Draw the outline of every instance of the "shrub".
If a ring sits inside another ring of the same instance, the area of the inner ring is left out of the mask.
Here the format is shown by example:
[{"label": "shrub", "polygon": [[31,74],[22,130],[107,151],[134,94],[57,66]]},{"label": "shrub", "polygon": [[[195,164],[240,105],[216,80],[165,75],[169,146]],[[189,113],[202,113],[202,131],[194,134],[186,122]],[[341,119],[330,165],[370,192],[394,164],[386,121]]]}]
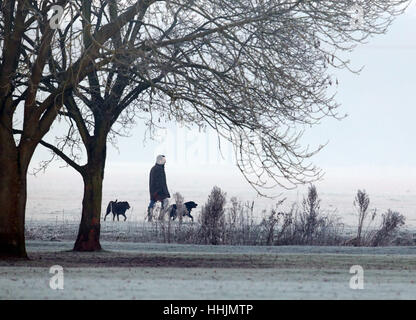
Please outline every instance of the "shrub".
[{"label": "shrub", "polygon": [[315,186],[311,185],[308,190],[308,195],[304,199],[302,203],[302,211],[299,217],[298,228],[301,232],[302,236],[302,242],[308,244],[312,243],[312,240],[316,233],[320,223],[319,219],[320,209],[320,204],[321,200],[318,198],[318,194]]},{"label": "shrub", "polygon": [[220,188],[215,186],[212,190],[208,198],[207,202],[202,208],[200,217],[201,229],[201,240],[205,243],[216,245],[222,242],[225,220],[225,214],[226,194]]},{"label": "shrub", "polygon": [[[370,200],[369,196],[364,189],[363,191],[359,190],[358,190],[354,201],[354,205],[357,209],[358,213],[358,228],[357,232],[356,245],[361,245],[362,241],[362,231],[364,224],[364,222],[368,214],[368,211]],[[375,216],[376,215],[373,215],[373,221]]]},{"label": "shrub", "polygon": [[[265,240],[265,244],[268,245],[273,245],[275,240],[275,236],[277,236],[277,228],[281,219],[281,218],[286,215],[282,212],[277,210],[280,205],[285,201],[281,200],[276,206],[276,207],[272,209],[270,214],[266,217],[263,218],[260,224],[260,230]],[[282,232],[284,232],[284,226],[282,226]]]},{"label": "shrub", "polygon": [[382,217],[382,222],[378,230],[377,229],[371,239],[370,245],[375,246],[381,246],[390,244],[394,237],[397,233],[400,228],[405,224],[405,217],[398,212],[393,211],[389,209]]},{"label": "shrub", "polygon": [[293,206],[291,211],[285,216],[283,225],[285,229],[280,238],[285,244],[314,245],[331,245],[338,244],[342,242],[341,234],[344,226],[335,215],[324,214],[320,209],[321,200],[318,196],[317,188],[312,184],[308,190],[307,197],[303,200],[301,209],[300,210]]}]

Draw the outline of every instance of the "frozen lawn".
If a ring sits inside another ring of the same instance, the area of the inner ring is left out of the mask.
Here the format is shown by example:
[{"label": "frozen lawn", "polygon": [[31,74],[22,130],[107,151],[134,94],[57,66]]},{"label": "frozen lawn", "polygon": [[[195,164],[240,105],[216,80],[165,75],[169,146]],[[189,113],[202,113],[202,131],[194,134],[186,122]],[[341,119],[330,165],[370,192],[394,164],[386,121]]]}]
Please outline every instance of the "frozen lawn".
[{"label": "frozen lawn", "polygon": [[[72,242],[29,241],[27,247],[31,261],[0,261],[0,299],[209,299],[416,299],[416,247],[369,248],[292,246],[286,247],[202,246],[192,245],[151,244],[120,242],[114,243],[104,242],[103,247],[107,250],[99,253],[76,253],[69,251],[72,247]],[[53,265],[61,265],[64,269],[64,290],[53,290],[49,288],[49,268]],[[349,282],[352,275],[349,271],[352,265],[361,265],[364,269],[364,290],[353,290],[349,288]]]}]

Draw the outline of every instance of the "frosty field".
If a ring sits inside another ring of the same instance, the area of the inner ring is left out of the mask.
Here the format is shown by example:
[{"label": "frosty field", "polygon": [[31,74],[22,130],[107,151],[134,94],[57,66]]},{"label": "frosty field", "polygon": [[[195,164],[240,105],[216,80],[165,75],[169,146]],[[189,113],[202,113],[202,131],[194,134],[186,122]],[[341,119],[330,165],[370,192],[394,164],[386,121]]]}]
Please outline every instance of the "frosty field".
[{"label": "frosty field", "polygon": [[[367,177],[362,177],[357,173],[341,170],[327,170],[326,179],[316,184],[319,196],[322,200],[321,207],[323,212],[338,215],[346,225],[353,226],[357,225],[357,211],[353,204],[355,194],[358,189],[365,189],[370,195],[370,210],[376,209],[379,217],[388,209],[398,211],[406,217],[406,226],[416,230],[416,169],[395,171],[391,170],[379,171],[370,168],[365,170],[372,173]],[[295,201],[300,205],[307,192],[307,186],[301,187],[295,191],[279,190],[280,196],[275,199],[258,197],[255,192],[244,180],[240,173],[235,168],[216,166],[205,166],[204,170],[175,166],[169,163],[166,167],[169,190],[172,196],[175,192],[180,192],[184,197],[186,201],[195,201],[200,205],[192,214],[197,218],[213,186],[217,185],[227,192],[228,205],[232,196],[242,201],[255,202],[254,212],[258,218],[262,218],[262,209],[270,210],[280,199],[287,198],[281,209],[288,210]],[[57,221],[67,221],[79,223],[81,215],[83,189],[82,178],[69,168],[54,168],[35,176],[28,176],[28,200],[26,214],[26,220],[29,224],[38,220],[47,221],[53,224]],[[148,172],[152,163],[144,165],[132,164],[107,165],[106,170],[106,178],[104,179],[102,213],[103,214],[109,201],[113,200],[128,201],[131,207],[127,212],[128,221],[134,221],[143,222],[149,200],[148,187]]]},{"label": "frosty field", "polygon": [[[27,249],[31,260],[27,262],[18,261],[0,262],[0,299],[166,299],[170,300],[195,299],[416,299],[416,247],[394,247],[372,248],[291,246],[271,247],[231,246],[207,246],[117,242],[103,242],[104,251],[95,253],[77,253],[70,251],[73,242],[28,241]],[[54,265],[62,265],[64,272],[64,290],[52,290],[49,286],[50,279],[53,275],[49,273],[49,268]],[[361,265],[364,270],[364,290],[350,290],[349,283],[352,276],[349,272],[352,265]]]},{"label": "frosty field", "polygon": [[[110,169],[104,184],[103,213],[109,200],[129,201],[132,207],[127,213],[127,221],[113,222],[111,218],[101,224],[101,238],[104,251],[93,253],[76,253],[71,251],[79,225],[82,194],[82,180],[71,172],[59,171],[52,180],[47,174],[32,178],[29,185],[28,204],[26,223],[27,250],[31,260],[27,262],[0,262],[0,299],[164,299],[168,300],[199,299],[416,299],[416,246],[368,248],[342,247],[278,246],[207,246],[152,243],[148,232],[143,232],[149,225],[144,220],[148,198],[147,183],[147,168],[133,166],[127,170]],[[371,208],[377,208],[380,214],[389,208],[397,210],[406,216],[406,228],[411,234],[416,228],[416,206],[415,187],[413,182],[400,189],[393,185],[384,190],[376,178],[369,187],[352,176],[349,180],[336,178],[334,174],[333,183],[318,185],[324,211],[338,214],[354,237],[357,216],[353,204],[354,194],[358,188],[367,188],[371,198]],[[272,207],[276,202],[271,200],[256,198],[248,188],[223,171],[221,177],[192,172],[185,177],[182,172],[171,170],[168,178],[171,194],[179,190],[187,200],[194,200],[203,206],[212,187],[217,184],[227,192],[228,199],[234,195],[244,201],[256,201],[256,213]],[[48,283],[53,275],[48,272],[52,265],[61,265],[64,269],[64,290],[51,290]],[[364,290],[352,290],[349,285],[352,276],[349,272],[352,265],[361,265],[364,270]],[[301,202],[305,192],[285,193],[288,207],[294,201]],[[201,211],[199,206],[193,213],[196,220]],[[397,189],[397,194],[392,193],[390,188]],[[343,181],[341,188],[336,181]]]}]

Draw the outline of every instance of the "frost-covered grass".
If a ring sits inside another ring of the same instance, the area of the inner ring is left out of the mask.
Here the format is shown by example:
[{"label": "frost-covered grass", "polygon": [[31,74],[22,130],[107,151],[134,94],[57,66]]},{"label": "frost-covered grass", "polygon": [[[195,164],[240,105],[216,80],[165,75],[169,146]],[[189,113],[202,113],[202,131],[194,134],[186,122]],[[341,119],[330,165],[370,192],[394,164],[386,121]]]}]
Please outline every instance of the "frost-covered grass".
[{"label": "frost-covered grass", "polygon": [[147,299],[175,300],[192,299],[204,300],[215,299],[350,299],[415,299],[416,293],[415,276],[415,272],[394,270],[389,272],[376,270],[369,270],[366,274],[366,284],[364,290],[351,290],[348,285],[350,277],[348,270],[342,269],[327,271],[312,269],[305,269],[300,272],[296,272],[292,269],[237,269],[218,270],[202,268],[193,269],[189,272],[176,268],[134,268],[130,269],[122,268],[103,269],[89,268],[73,268],[65,271],[65,281],[64,290],[52,290],[48,287],[49,275],[47,268],[30,268],[24,269],[0,268],[0,299]]},{"label": "frost-covered grass", "polygon": [[[184,222],[172,221],[169,226],[167,221],[161,222],[156,220],[151,223],[143,220],[135,219],[124,221],[115,221],[109,220],[101,222],[101,240],[105,241],[130,242],[169,243],[196,244],[201,243],[198,233],[201,225],[197,222],[193,223],[184,217]],[[79,220],[75,219],[68,219],[58,218],[55,220],[30,220],[26,222],[26,240],[57,241],[75,241],[79,226]],[[223,244],[240,245],[268,245],[267,233],[271,230],[266,228],[264,224],[252,222],[246,220],[242,225],[228,224],[225,225],[223,231],[226,237]],[[403,228],[391,244],[392,245],[414,245],[414,240],[416,233],[415,229]],[[342,245],[345,239],[350,239],[356,235],[355,228],[344,226],[336,236],[335,241],[328,241],[317,245]],[[283,241],[274,243],[276,245],[300,245],[293,240],[286,238],[284,243]],[[279,228],[276,231],[276,239],[278,239]]]},{"label": "frost-covered grass", "polygon": [[[0,299],[172,299],[176,300],[189,299],[414,299],[416,295],[416,247],[392,247],[368,248],[309,246],[225,246],[134,243],[124,242],[103,242],[104,252],[80,253],[71,252],[72,242],[28,241],[28,250],[31,261],[0,261]],[[52,290],[49,286],[50,275],[49,267],[57,264],[64,267],[64,290]],[[361,265],[364,270],[364,290],[350,290],[349,283],[352,276],[349,272],[351,265]]]}]

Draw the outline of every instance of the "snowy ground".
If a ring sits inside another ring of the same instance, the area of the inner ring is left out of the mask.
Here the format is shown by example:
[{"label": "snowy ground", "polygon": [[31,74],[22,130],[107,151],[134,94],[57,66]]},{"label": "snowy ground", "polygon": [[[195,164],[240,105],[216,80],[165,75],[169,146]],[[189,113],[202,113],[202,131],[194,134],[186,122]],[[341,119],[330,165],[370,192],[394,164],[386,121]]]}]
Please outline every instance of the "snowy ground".
[{"label": "snowy ground", "polygon": [[[28,241],[27,247],[31,260],[24,262],[20,261],[8,262],[0,261],[0,299],[215,299],[416,299],[416,247],[398,247],[376,248],[285,246],[280,247],[210,246],[115,242],[103,242],[103,247],[107,250],[97,253],[71,253],[73,242]],[[64,272],[64,290],[52,290],[49,286],[50,277],[54,276],[48,272],[51,265],[62,265]],[[350,290],[349,283],[352,276],[349,272],[352,265],[361,265],[364,270],[364,290]]]}]

